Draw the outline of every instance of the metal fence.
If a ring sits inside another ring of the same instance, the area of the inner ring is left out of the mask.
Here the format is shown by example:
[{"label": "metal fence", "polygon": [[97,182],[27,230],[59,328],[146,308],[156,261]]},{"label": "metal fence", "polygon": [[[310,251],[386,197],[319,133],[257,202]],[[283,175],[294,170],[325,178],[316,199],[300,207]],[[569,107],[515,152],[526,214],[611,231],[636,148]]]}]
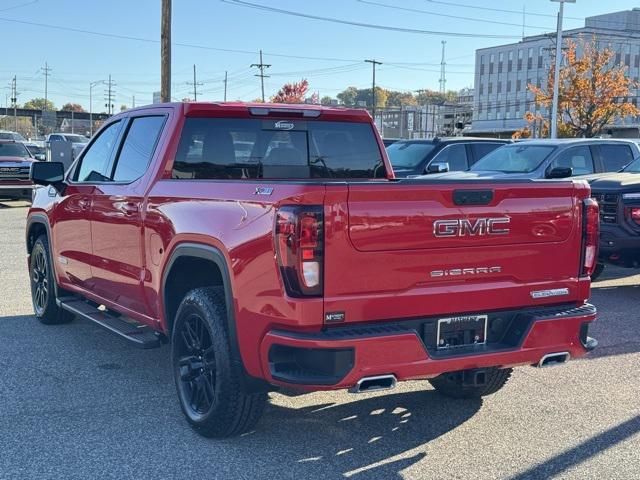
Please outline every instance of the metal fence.
[{"label": "metal fence", "polygon": [[41,140],[46,135],[53,132],[74,133],[88,136],[98,128],[109,115],[103,114],[90,114],[86,112],[52,111],[47,111],[23,109],[2,108],[0,112],[0,130],[6,130],[15,131],[32,140]]}]

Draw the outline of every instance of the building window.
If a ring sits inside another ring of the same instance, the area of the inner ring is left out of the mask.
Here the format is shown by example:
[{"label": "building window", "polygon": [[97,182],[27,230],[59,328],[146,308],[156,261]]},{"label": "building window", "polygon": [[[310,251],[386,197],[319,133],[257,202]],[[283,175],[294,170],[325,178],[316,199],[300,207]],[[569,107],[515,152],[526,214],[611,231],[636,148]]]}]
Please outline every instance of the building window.
[{"label": "building window", "polygon": [[499,95],[502,91],[502,83],[503,82],[499,81],[497,83],[497,92]]},{"label": "building window", "polygon": [[533,65],[533,48],[529,48],[528,50],[527,69],[532,69]]},{"label": "building window", "polygon": [[615,64],[618,65],[621,63],[621,52],[616,52],[615,59]]},{"label": "building window", "polygon": [[626,53],[625,56],[625,64],[626,66],[630,66],[631,64],[630,53]]},{"label": "building window", "polygon": [[538,69],[543,68],[543,63],[544,47],[540,46],[538,50]]},{"label": "building window", "polygon": [[530,84],[531,86],[531,78],[528,78],[525,86],[525,89],[528,90],[529,86]]},{"label": "building window", "polygon": [[521,81],[522,80],[518,79],[516,81],[516,92],[522,91],[521,90]]},{"label": "building window", "polygon": [[479,115],[482,114],[483,108],[483,102],[479,102],[478,105],[478,113]]},{"label": "building window", "polygon": [[485,71],[484,59],[484,55],[481,55],[480,58],[480,75],[484,75]]},{"label": "building window", "polygon": [[499,52],[498,69],[498,73],[502,73],[503,69],[504,57],[504,52]]},{"label": "building window", "polygon": [[636,53],[634,61],[634,65],[636,68],[640,67],[640,55]]},{"label": "building window", "polygon": [[511,80],[508,80],[507,83],[506,89],[507,93],[510,93],[511,91]]},{"label": "building window", "polygon": [[509,51],[508,54],[508,72],[511,72],[513,68],[513,51]]},{"label": "building window", "polygon": [[493,90],[493,84],[494,83],[490,82],[488,84],[488,94],[492,94]]},{"label": "building window", "polygon": [[489,102],[487,102],[487,113],[490,114],[492,109],[492,104],[489,100]]},{"label": "building window", "polygon": [[517,68],[519,72],[520,71],[522,70],[523,58],[523,50],[518,50],[518,64]]},{"label": "building window", "polygon": [[490,55],[489,66],[489,74],[492,74],[494,70],[494,64],[495,58],[494,54],[492,54]]},{"label": "building window", "polygon": [[479,86],[479,95],[483,95],[484,91],[484,90],[483,86],[484,87],[483,83],[480,83]]}]

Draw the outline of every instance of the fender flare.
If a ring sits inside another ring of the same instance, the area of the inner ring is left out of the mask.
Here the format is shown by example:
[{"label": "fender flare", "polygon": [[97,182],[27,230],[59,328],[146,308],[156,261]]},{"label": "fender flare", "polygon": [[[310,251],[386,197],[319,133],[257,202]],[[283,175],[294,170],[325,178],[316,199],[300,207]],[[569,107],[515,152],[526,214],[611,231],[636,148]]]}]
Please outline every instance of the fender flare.
[{"label": "fender flare", "polygon": [[161,285],[161,290],[165,322],[169,322],[167,309],[168,305],[165,301],[165,296],[166,282],[174,264],[178,259],[184,257],[199,258],[210,261],[217,265],[220,271],[222,277],[226,307],[227,329],[231,343],[230,348],[233,360],[243,365],[240,353],[237,332],[235,315],[234,300],[231,284],[231,278],[226,258],[220,249],[206,244],[186,242],[178,244],[173,250],[169,259],[166,263],[162,276]]},{"label": "fender flare", "polygon": [[[53,260],[52,251],[52,245],[53,241],[48,216],[43,213],[33,213],[28,216],[27,223],[25,230],[25,244],[28,252],[30,252],[29,243],[29,239],[31,228],[34,224],[39,224],[45,227],[49,245],[49,252],[48,250],[49,262],[52,269],[54,283],[54,294],[57,299],[59,296],[59,287],[57,281],[56,265]],[[29,257],[30,253],[28,253]]]}]

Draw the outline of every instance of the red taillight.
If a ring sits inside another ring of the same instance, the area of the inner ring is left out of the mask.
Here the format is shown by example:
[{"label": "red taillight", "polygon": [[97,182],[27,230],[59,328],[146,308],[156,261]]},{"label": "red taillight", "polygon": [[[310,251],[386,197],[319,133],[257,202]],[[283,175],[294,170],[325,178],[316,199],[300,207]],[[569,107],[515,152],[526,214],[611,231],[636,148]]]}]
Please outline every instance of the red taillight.
[{"label": "red taillight", "polygon": [[594,272],[597,261],[599,241],[599,207],[595,200],[588,198],[583,201],[583,256],[582,275],[589,276]]},{"label": "red taillight", "polygon": [[275,233],[276,251],[278,263],[286,290],[289,295],[294,297],[321,296],[323,292],[323,215],[321,206],[284,206],[279,209],[276,218]]},{"label": "red taillight", "polygon": [[627,217],[637,224],[640,225],[640,208],[636,207],[629,207],[627,208],[626,209]]}]

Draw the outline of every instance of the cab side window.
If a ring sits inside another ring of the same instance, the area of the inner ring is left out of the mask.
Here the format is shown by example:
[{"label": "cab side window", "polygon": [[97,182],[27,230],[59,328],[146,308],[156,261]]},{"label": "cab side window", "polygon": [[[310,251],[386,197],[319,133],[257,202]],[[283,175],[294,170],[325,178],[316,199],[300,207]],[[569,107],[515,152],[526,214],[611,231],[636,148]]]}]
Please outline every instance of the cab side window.
[{"label": "cab side window", "polygon": [[163,126],[165,121],[166,116],[147,116],[141,117],[133,118],[130,123],[121,149],[116,164],[113,180],[117,182],[131,182],[141,177],[145,172],[152,157]]},{"label": "cab side window", "polygon": [[112,152],[118,138],[121,126],[121,121],[116,121],[105,128],[85,151],[80,163],[75,172],[74,180],[80,182],[98,182],[109,181],[109,174],[107,170],[111,157]]},{"label": "cab side window", "polygon": [[573,168],[573,175],[582,175],[589,174],[594,172],[594,167],[590,149],[588,146],[578,146],[568,148],[562,152],[551,162],[550,169],[557,168]]},{"label": "cab side window", "polygon": [[619,171],[633,160],[633,154],[630,147],[627,145],[601,144],[599,147],[601,161],[605,172],[612,172]]},{"label": "cab side window", "polygon": [[437,163],[448,163],[449,167],[449,171],[460,171],[467,170],[469,167],[467,157],[465,144],[451,144],[446,146],[439,152],[436,155],[430,163],[436,162]]}]

